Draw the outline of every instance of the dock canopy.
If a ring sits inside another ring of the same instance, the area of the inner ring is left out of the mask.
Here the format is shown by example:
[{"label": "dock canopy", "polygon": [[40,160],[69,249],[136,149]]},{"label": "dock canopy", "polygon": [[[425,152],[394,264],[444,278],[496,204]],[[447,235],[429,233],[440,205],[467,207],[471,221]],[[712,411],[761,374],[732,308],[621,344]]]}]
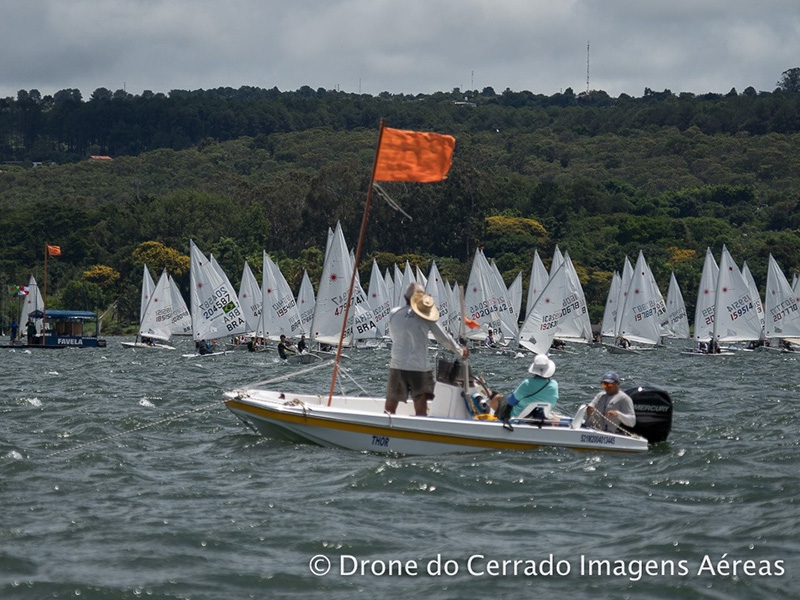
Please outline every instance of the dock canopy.
[{"label": "dock canopy", "polygon": [[97,319],[96,313],[89,311],[56,310],[56,309],[44,311],[38,310],[29,313],[29,316],[35,319],[39,319],[46,315],[49,320],[76,320]]}]

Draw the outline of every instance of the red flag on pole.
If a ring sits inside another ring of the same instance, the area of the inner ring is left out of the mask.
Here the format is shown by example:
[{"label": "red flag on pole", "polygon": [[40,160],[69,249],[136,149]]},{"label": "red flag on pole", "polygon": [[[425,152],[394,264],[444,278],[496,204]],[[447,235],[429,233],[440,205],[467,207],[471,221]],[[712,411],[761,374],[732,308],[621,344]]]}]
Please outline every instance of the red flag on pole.
[{"label": "red flag on pole", "polygon": [[452,164],[452,155],[455,144],[455,138],[449,135],[401,130],[384,127],[380,142],[374,176],[374,181],[434,182],[444,180]]},{"label": "red flag on pole", "polygon": [[48,255],[52,257],[59,256],[61,255],[61,251],[60,246],[57,246],[47,245],[47,249]]}]

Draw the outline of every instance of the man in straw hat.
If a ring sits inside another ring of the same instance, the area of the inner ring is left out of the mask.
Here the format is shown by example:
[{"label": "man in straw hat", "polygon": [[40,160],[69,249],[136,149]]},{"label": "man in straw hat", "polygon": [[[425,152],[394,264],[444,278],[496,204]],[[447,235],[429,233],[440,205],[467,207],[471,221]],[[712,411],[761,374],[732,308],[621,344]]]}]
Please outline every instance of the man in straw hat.
[{"label": "man in straw hat", "polygon": [[404,294],[407,305],[393,309],[389,316],[389,333],[392,343],[385,408],[386,413],[394,414],[400,401],[406,402],[410,393],[414,403],[416,416],[427,416],[427,402],[434,397],[434,381],[433,372],[428,355],[428,332],[432,333],[438,342],[462,358],[466,358],[469,354],[468,349],[460,346],[438,323],[439,312],[432,297],[425,293],[421,285],[413,283],[408,286]]},{"label": "man in straw hat", "polygon": [[531,376],[521,382],[512,394],[505,399],[501,394],[488,390],[490,397],[490,406],[498,417],[504,420],[512,419],[521,415],[527,407],[533,403],[547,403],[553,408],[559,399],[559,390],[557,381],[552,378],[556,370],[556,365],[550,358],[542,354],[538,354],[527,370]]}]

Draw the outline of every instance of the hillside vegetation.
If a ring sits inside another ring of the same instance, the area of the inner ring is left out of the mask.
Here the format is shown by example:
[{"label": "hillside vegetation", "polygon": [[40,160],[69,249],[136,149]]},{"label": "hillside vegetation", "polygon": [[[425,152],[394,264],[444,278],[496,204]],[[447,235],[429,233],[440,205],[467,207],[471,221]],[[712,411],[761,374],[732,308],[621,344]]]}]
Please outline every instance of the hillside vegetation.
[{"label": "hillside vegetation", "polygon": [[[260,273],[262,248],[277,260],[295,290],[305,268],[318,277],[328,228],[341,221],[349,245],[356,245],[381,117],[392,127],[451,133],[457,139],[453,167],[446,182],[431,184],[381,184],[398,209],[376,194],[362,257],[362,279],[367,281],[373,256],[383,269],[407,259],[425,271],[434,257],[444,277],[465,283],[476,247],[483,247],[510,283],[520,270],[527,281],[534,249],[548,262],[556,245],[569,253],[580,274],[595,321],[599,320],[612,272],[642,249],[664,293],[671,270],[675,272],[691,312],[706,246],[717,254],[724,243],[738,262],[746,260],[762,290],[770,252],[789,275],[800,268],[800,96],[789,70],[774,91],[701,96],[647,91],[642,98],[611,98],[602,91],[578,97],[570,91],[550,97],[489,90],[423,96],[362,96],[305,88],[292,93],[246,88],[135,96],[98,89],[87,102],[74,89],[43,98],[34,90],[0,101],[0,284],[25,284],[31,275],[42,278],[44,243],[61,245],[63,255],[48,262],[48,294],[51,307],[101,309],[115,301],[119,322],[137,322],[142,262],[155,273],[168,266],[186,293],[189,239],[214,255],[237,285],[245,259]],[[5,299],[6,323],[13,304]],[[109,155],[113,160],[90,160],[95,155]]]}]

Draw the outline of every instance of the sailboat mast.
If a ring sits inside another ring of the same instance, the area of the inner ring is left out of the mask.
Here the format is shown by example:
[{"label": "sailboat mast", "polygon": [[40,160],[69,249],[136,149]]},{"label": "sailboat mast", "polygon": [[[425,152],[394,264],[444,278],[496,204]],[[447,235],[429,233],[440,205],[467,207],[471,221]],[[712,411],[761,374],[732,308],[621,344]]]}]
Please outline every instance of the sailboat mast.
[{"label": "sailboat mast", "polygon": [[45,243],[44,248],[44,278],[42,316],[42,338],[41,343],[44,347],[46,336],[46,308],[47,286],[47,262],[49,251],[48,243]]}]

